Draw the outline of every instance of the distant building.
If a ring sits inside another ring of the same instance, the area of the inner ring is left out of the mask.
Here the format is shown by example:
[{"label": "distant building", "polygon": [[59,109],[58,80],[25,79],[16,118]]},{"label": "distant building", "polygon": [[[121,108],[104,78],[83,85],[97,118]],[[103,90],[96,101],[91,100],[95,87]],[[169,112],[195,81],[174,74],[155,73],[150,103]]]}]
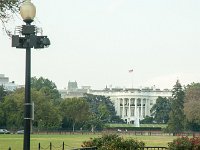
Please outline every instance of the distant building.
[{"label": "distant building", "polygon": [[68,98],[79,97],[83,97],[84,93],[88,93],[91,87],[89,86],[81,86],[83,87],[79,89],[78,86],[77,82],[76,81],[74,82],[69,81],[68,84],[68,88],[63,90],[59,90],[60,93],[62,98]]},{"label": "distant building", "polygon": [[76,81],[74,82],[70,82],[69,80],[68,85],[68,91],[77,91],[78,87],[78,85]]},{"label": "distant building", "polygon": [[7,76],[6,78],[4,74],[0,74],[0,86],[2,86],[3,85],[5,89],[5,90],[10,91],[12,91],[16,89],[17,87],[17,86],[14,81],[10,82],[9,83],[9,79]]},{"label": "distant building", "polygon": [[[167,98],[172,96],[172,92],[169,90],[151,89],[147,88],[143,89],[124,89],[116,88],[114,89],[110,89],[95,91],[90,91],[90,94],[96,95],[100,95],[109,96],[111,100],[114,104],[117,115],[119,116],[125,121],[129,124],[130,123],[134,123],[138,116],[140,120],[144,119],[145,116],[151,116],[151,112],[150,111],[152,107],[156,102],[156,100],[159,96],[162,97],[167,97]],[[137,109],[139,114],[137,115]]]},{"label": "distant building", "polygon": [[[113,87],[107,88],[107,87],[103,90],[92,90],[90,86],[84,86],[80,89],[79,90],[77,85],[77,89],[72,91],[69,86],[67,90],[60,90],[61,96],[63,98],[82,97],[84,93],[86,93],[96,95],[102,95],[110,98],[114,105],[117,115],[121,117],[122,119],[128,123],[134,123],[137,118],[138,120],[138,115],[140,120],[144,119],[145,116],[151,116],[151,112],[150,111],[152,107],[156,102],[156,100],[159,96],[162,97],[167,97],[167,98],[172,96],[172,94],[171,90],[165,89],[164,90],[156,89],[155,87],[149,88],[138,89],[126,88],[111,88]],[[140,113],[137,115],[135,114]]]}]

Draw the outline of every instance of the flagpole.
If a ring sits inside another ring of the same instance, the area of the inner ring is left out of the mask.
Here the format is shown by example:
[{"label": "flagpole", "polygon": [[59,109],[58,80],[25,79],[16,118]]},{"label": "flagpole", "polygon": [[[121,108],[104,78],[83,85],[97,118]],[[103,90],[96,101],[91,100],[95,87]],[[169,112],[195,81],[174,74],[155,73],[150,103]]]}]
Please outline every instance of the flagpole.
[{"label": "flagpole", "polygon": [[132,90],[133,88],[133,72],[131,76],[132,84]]},{"label": "flagpole", "polygon": [[131,69],[127,71],[131,74],[131,85],[132,87],[131,88],[133,89],[133,74],[132,76],[133,72],[133,69]]},{"label": "flagpole", "polygon": [[132,78],[132,90],[133,88],[133,76]]}]

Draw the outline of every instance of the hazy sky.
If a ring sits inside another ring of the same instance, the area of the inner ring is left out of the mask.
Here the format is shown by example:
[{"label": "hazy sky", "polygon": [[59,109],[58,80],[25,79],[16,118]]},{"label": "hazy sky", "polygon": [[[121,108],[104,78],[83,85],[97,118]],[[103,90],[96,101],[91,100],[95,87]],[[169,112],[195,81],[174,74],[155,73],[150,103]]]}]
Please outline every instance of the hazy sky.
[{"label": "hazy sky", "polygon": [[[36,50],[32,49],[32,76],[42,76],[55,82],[59,89],[67,87],[68,81],[77,81],[79,86],[86,85],[90,85],[94,89],[101,89],[108,85],[123,87],[137,87],[156,86],[162,88],[172,88],[178,78],[183,85],[193,82],[199,82],[200,78],[200,0],[57,0],[32,0],[37,9],[37,15],[34,24],[43,28],[44,32],[51,39],[51,46],[46,49]],[[19,49],[11,48],[11,40],[2,32],[0,32],[0,73],[10,77],[10,81],[14,80],[18,84],[24,84],[25,68],[25,50]],[[15,26],[23,24],[21,17],[16,17],[16,19],[10,23],[9,27],[14,29]],[[127,71],[133,69],[132,74]]]}]

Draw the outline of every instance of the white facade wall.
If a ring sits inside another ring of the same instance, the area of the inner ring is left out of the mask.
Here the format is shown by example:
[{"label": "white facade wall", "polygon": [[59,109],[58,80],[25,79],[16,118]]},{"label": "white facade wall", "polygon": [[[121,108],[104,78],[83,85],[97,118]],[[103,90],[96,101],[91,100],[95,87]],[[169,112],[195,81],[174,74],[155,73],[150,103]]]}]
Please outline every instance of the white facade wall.
[{"label": "white facade wall", "polygon": [[151,116],[151,112],[150,111],[152,107],[156,102],[156,100],[159,96],[162,97],[167,97],[167,98],[172,96],[172,92],[169,90],[165,90],[163,91],[154,89],[142,90],[137,89],[133,90],[121,90],[117,92],[117,91],[110,89],[108,90],[100,90],[96,91],[92,90],[85,90],[85,92],[81,91],[79,92],[77,91],[73,93],[69,93],[69,91],[67,90],[60,90],[61,96],[63,98],[82,97],[83,93],[87,93],[95,95],[102,95],[110,98],[114,105],[117,115],[119,116],[128,123],[134,123],[135,120],[139,118],[140,120],[144,119],[145,116]]},{"label": "white facade wall", "polygon": [[92,92],[89,94],[100,95],[109,96],[114,104],[117,115],[119,116],[128,123],[133,123],[136,119],[136,111],[138,108],[139,112],[139,118],[140,120],[144,119],[145,116],[149,116],[151,115],[150,111],[152,107],[156,102],[156,100],[159,96],[164,97],[171,97],[172,95],[171,91],[158,91],[154,90],[148,91],[141,91],[137,90],[139,91],[127,91],[115,92],[111,91],[107,92],[108,91],[102,92]]}]

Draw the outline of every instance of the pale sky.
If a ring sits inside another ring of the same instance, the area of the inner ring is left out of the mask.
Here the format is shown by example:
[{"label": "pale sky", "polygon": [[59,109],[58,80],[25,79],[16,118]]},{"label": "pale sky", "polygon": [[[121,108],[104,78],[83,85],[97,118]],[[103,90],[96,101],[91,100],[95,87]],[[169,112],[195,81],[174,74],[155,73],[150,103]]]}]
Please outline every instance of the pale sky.
[{"label": "pale sky", "polygon": [[[51,41],[51,46],[45,49],[37,50],[32,49],[32,76],[38,77],[42,76],[55,82],[58,88],[62,89],[67,86],[68,81],[77,81],[79,86],[90,85],[94,89],[103,89],[106,85],[116,87],[147,87],[155,86],[161,88],[172,88],[178,78],[183,85],[193,82],[200,82],[200,0],[61,0],[57,1],[53,0],[32,0],[37,9],[37,16],[34,23],[37,27],[42,27],[45,35],[49,37]],[[25,49],[11,48],[11,40],[1,30],[0,35],[0,74],[4,74],[10,78],[10,81],[14,81],[18,84],[24,84],[25,68]],[[9,26],[14,32],[14,27],[24,23],[19,16],[10,22]],[[127,71],[133,68],[133,74]]]}]

